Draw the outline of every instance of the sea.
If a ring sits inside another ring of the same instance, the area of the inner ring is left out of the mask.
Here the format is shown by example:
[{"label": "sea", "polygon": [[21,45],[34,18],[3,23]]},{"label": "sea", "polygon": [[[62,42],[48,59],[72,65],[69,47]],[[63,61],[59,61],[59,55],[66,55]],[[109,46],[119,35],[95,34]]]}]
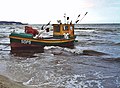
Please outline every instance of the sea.
[{"label": "sea", "polygon": [[[75,30],[76,40],[79,40],[75,44],[74,48],[61,47],[57,46],[49,46],[44,47],[44,52],[25,53],[23,52],[19,53],[15,53],[11,52],[9,36],[10,33],[14,30],[18,32],[24,32],[24,25],[0,25],[0,75],[3,75],[11,79],[11,80],[19,82],[31,88],[84,88],[120,88],[120,24],[114,24],[116,23],[112,24],[76,24],[75,26]],[[32,24],[34,25],[30,25],[35,28],[40,29],[42,25],[40,24]]]}]

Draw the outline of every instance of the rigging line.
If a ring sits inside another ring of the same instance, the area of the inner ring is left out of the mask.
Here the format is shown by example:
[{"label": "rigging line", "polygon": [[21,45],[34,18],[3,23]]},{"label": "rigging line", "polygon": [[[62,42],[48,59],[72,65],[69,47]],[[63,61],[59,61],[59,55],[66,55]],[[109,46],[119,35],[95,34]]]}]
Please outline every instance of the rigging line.
[{"label": "rigging line", "polygon": [[85,16],[86,16],[88,12],[86,12],[84,16],[81,18],[80,23],[82,21]]}]

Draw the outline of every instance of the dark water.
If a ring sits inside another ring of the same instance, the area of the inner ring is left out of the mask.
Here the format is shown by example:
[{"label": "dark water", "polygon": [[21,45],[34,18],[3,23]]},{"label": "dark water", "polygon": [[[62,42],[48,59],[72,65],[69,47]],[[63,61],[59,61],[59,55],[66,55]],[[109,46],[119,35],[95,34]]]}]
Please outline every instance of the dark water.
[{"label": "dark water", "polygon": [[[120,88],[120,24],[83,24],[79,25],[75,25],[76,31],[75,29],[75,33],[77,36],[78,41],[75,45],[75,48],[73,49],[58,47],[50,46],[52,47],[46,47],[44,48],[44,52],[40,53],[39,52],[29,53],[11,53],[11,49],[9,45],[9,40],[8,36],[11,31],[15,29],[15,30],[19,30],[23,31],[23,26],[0,26],[0,74],[4,75],[15,81],[21,82],[25,85],[31,86],[35,88]],[[42,26],[38,25],[32,25],[35,27],[39,28]]]}]

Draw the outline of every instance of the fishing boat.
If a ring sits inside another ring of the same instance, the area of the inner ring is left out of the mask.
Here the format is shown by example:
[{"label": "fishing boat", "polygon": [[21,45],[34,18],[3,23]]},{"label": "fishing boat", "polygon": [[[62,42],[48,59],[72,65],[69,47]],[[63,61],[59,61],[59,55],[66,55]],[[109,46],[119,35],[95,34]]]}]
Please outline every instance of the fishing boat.
[{"label": "fishing boat", "polygon": [[[11,49],[34,49],[32,48],[37,49],[41,49],[45,47],[46,46],[54,46],[69,47],[74,47],[74,43],[76,40],[75,41],[76,36],[74,34],[74,24],[70,23],[69,24],[63,23],[65,24],[59,23],[57,24],[52,24],[52,29],[53,27],[52,31],[53,35],[49,37],[45,37],[39,36],[43,33],[36,31],[38,30],[31,28],[33,27],[25,26],[25,32],[23,33],[12,32],[9,36],[10,40],[10,43]],[[42,25],[41,30],[49,31],[49,28],[45,27],[49,25],[49,22],[48,24],[44,26],[44,29]]]}]

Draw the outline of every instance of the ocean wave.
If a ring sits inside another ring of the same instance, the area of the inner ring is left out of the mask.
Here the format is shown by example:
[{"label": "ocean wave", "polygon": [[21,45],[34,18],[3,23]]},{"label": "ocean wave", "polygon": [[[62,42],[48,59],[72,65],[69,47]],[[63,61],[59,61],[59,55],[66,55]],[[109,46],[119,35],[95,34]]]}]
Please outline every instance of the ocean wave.
[{"label": "ocean wave", "polygon": [[120,32],[120,28],[110,28],[112,29],[108,28],[103,28],[101,29],[95,29],[98,31],[111,32]]},{"label": "ocean wave", "polygon": [[108,54],[101,52],[93,50],[83,50],[83,55],[95,56],[108,55]]},{"label": "ocean wave", "polygon": [[74,54],[78,55],[82,53],[82,50],[78,49],[75,49],[65,48],[57,46],[46,46],[44,49],[52,51],[50,52],[56,55],[63,55],[66,54],[64,55],[68,54],[66,55]]},{"label": "ocean wave", "polygon": [[0,33],[0,38],[4,38],[5,36],[1,34]]},{"label": "ocean wave", "polygon": [[105,40],[101,39],[100,40],[101,36],[99,39],[95,38],[97,39],[93,38],[85,38],[87,37],[83,38],[79,37],[78,40],[80,41],[75,44],[77,46],[87,47],[90,46],[97,46],[110,45],[112,46],[117,43],[114,42],[114,41],[109,40],[105,39],[107,40],[103,39]]},{"label": "ocean wave", "polygon": [[91,32],[95,31],[95,29],[76,29],[75,32]]},{"label": "ocean wave", "polygon": [[103,58],[103,60],[111,62],[116,62],[120,63],[120,57],[116,57],[118,58]]},{"label": "ocean wave", "polygon": [[[109,54],[105,53],[93,50],[88,50],[78,49],[74,49],[64,48],[56,46],[57,47],[53,46],[50,46],[52,47],[46,47],[43,49],[47,49],[51,50],[51,53],[55,55],[67,55],[65,54],[70,55],[82,55],[95,56],[107,55]],[[54,49],[54,50],[53,51],[53,49]],[[56,49],[56,50],[55,51],[55,49]],[[67,52],[67,53],[66,54],[66,52]]]},{"label": "ocean wave", "polygon": [[113,28],[109,29],[111,28],[93,28],[89,29],[76,29],[75,31],[75,35],[80,36],[88,36],[101,35],[99,36],[108,35],[114,35],[112,34],[116,35],[119,35],[120,31],[120,28],[116,28],[112,29]]},{"label": "ocean wave", "polygon": [[116,43],[113,45],[116,45],[120,46],[120,43]]},{"label": "ocean wave", "polygon": [[[56,75],[51,73],[47,74],[49,73],[45,73],[44,76],[46,78],[43,78],[47,81],[43,82],[39,82],[36,84],[33,83],[33,82],[38,79],[33,78],[35,77],[30,78],[27,82],[23,82],[23,84],[29,86],[29,87],[42,88],[103,88],[107,85],[103,85],[103,84],[108,82],[108,81],[112,79],[113,80],[116,82],[113,84],[117,83],[118,79],[117,77],[111,76],[104,76],[98,72],[91,74],[92,77],[87,77],[89,76],[85,74],[77,75],[78,74],[74,75],[69,75],[65,76],[67,75],[57,76],[56,78]],[[38,82],[40,80],[39,78]],[[119,84],[116,85],[119,86]]]}]

